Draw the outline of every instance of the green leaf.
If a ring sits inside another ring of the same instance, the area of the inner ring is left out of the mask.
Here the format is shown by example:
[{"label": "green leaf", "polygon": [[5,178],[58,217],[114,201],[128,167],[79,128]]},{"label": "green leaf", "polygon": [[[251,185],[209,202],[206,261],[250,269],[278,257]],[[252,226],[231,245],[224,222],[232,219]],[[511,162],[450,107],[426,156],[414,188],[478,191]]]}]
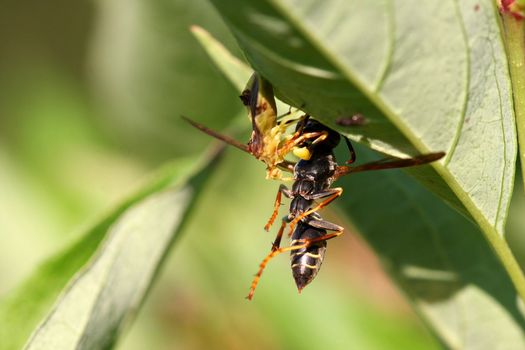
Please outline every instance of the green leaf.
[{"label": "green leaf", "polygon": [[[447,182],[438,184],[444,194],[451,189],[472,216],[485,231],[502,236],[513,183],[516,151],[516,138],[506,58],[492,1],[432,2],[406,1],[397,3],[348,1],[242,1],[213,1],[229,25],[253,67],[274,84],[276,90],[285,101],[297,106],[303,106],[306,111],[357,141],[364,142],[372,148],[395,156],[444,150],[447,158],[432,166]],[[335,124],[336,119],[360,113],[370,120],[368,127],[344,129]]]},{"label": "green leaf", "polygon": [[0,349],[19,349],[33,334],[27,348],[48,348],[59,349],[82,348],[105,348],[114,342],[122,326],[139,307],[170,244],[183,223],[184,218],[209,172],[202,170],[210,158],[196,161],[182,160],[167,167],[140,191],[111,212],[76,242],[44,263],[18,288],[0,304]]},{"label": "green leaf", "polygon": [[[448,206],[405,174],[397,170],[354,175],[341,180],[340,185],[348,190],[347,195],[338,202],[380,258],[386,270],[405,292],[418,312],[450,348],[465,349],[492,349],[499,348],[520,349],[525,347],[525,319],[518,306],[520,302],[511,280],[487,243],[480,234],[478,227]],[[359,154],[368,158],[368,153],[360,147]]]},{"label": "green leaf", "polygon": [[[519,349],[525,346],[524,336],[525,320],[518,306],[520,302],[513,283],[523,292],[523,276],[506,244],[493,226],[482,226],[490,244],[484,240],[478,227],[401,172],[386,171],[381,173],[357,174],[341,181],[341,185],[350,192],[338,201],[355,222],[364,236],[380,257],[386,269],[404,290],[418,312],[449,347],[455,348],[490,349],[500,346]],[[509,187],[499,187],[499,195],[507,201],[511,191],[513,176],[503,178]],[[207,40],[204,44],[210,54],[216,55],[214,61],[228,60],[221,50],[210,50],[211,40]],[[489,111],[475,110],[474,101],[469,100],[466,104],[483,123]],[[497,81],[493,80],[485,84],[486,93],[498,92]],[[499,108],[507,108],[506,112],[500,115],[500,119],[511,118],[508,98],[504,107],[500,104]],[[365,150],[359,149],[359,159],[366,161],[369,157]],[[449,173],[446,177],[453,173],[445,168],[454,164],[453,157],[446,166],[439,165]],[[480,191],[491,192],[494,187],[482,188],[488,184],[480,184]],[[249,18],[257,17],[246,10],[238,12]],[[262,45],[254,39],[248,49]],[[430,175],[420,168],[413,171],[426,176]],[[427,180],[436,181],[436,174],[431,174]],[[320,85],[318,92],[322,97],[324,85]],[[256,68],[266,74],[265,65]],[[288,77],[285,73],[277,82],[282,82]],[[296,91],[290,90],[290,94],[303,92],[299,87]],[[334,119],[324,118],[329,123],[334,124]],[[511,148],[515,146],[515,140],[510,139]],[[501,207],[502,215],[506,212],[506,207]],[[492,66],[496,73],[501,67]],[[252,32],[247,29],[240,36]],[[476,128],[465,120],[469,128]],[[470,91],[473,99],[476,91]],[[268,18],[261,15],[256,19]],[[513,164],[507,164],[512,170]],[[466,134],[475,131],[467,130]]]},{"label": "green leaf", "polygon": [[220,43],[215,39],[205,30],[199,26],[193,25],[191,27],[191,31],[213,61],[216,66],[221,70],[235,87],[240,91],[244,88],[249,78],[253,72],[252,69],[233,55]]},{"label": "green leaf", "polygon": [[226,124],[228,119],[240,109],[231,108],[238,100],[237,94],[228,82],[221,78],[220,72],[208,62],[206,56],[187,28],[194,24],[205,25],[232,50],[236,49],[235,41],[211,4],[206,0],[189,1],[185,0],[134,1],[119,0],[111,2],[97,2],[97,20],[89,56],[91,60],[96,86],[95,93],[109,110],[103,121],[108,123],[121,142],[134,147],[135,153],[146,157],[147,161],[156,160],[160,163],[178,156],[188,156],[201,150],[207,142],[205,135],[195,135],[187,131],[193,128],[181,119],[180,115],[204,117],[213,117],[213,127]]}]

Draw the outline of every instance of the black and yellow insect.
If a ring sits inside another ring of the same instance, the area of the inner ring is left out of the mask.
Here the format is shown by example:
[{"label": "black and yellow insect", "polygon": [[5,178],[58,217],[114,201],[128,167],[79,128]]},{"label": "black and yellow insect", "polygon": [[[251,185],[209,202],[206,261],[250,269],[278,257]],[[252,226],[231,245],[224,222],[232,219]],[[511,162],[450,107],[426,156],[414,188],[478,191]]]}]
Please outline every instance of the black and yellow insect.
[{"label": "black and yellow insect", "polygon": [[[248,109],[252,127],[252,134],[246,145],[186,118],[192,125],[204,132],[252,155],[257,159],[265,163],[267,168],[267,178],[280,180],[289,179],[294,181],[291,189],[281,185],[277,194],[272,215],[265,227],[268,231],[277,217],[283,195],[291,200],[288,214],[283,219],[270,252],[261,263],[258,271],[253,281],[247,298],[251,300],[265,267],[271,259],[281,253],[289,251],[291,255],[292,273],[299,292],[315,278],[323,261],[327,245],[326,241],[343,234],[343,227],[325,220],[317,212],[343,194],[342,187],[332,187],[332,183],[342,176],[365,171],[400,168],[422,165],[438,160],[444,156],[443,152],[432,153],[404,159],[390,158],[357,166],[353,165],[357,157],[350,141],[344,137],[351,156],[346,165],[338,165],[333,150],[339,143],[341,137],[339,133],[305,114],[298,118],[278,118],[272,86],[259,75],[255,73],[240,96],[243,103]],[[279,247],[285,230],[289,226],[288,236],[291,240],[289,247]],[[301,159],[296,164],[285,159],[291,151]],[[364,118],[352,118],[352,126],[361,125]],[[295,131],[287,135],[287,128],[296,123]],[[281,171],[292,172],[293,178],[285,178]]]}]

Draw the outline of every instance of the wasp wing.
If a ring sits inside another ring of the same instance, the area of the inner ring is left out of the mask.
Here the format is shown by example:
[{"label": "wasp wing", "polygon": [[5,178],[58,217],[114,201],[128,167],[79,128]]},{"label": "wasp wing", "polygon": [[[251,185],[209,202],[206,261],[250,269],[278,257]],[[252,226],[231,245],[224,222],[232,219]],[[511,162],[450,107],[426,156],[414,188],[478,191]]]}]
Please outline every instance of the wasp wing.
[{"label": "wasp wing", "polygon": [[352,173],[362,172],[366,171],[390,169],[403,168],[427,164],[440,159],[446,154],[443,152],[437,152],[428,154],[421,155],[411,158],[401,159],[403,158],[387,158],[353,167],[351,166],[337,166],[335,177],[336,179],[342,176]]}]

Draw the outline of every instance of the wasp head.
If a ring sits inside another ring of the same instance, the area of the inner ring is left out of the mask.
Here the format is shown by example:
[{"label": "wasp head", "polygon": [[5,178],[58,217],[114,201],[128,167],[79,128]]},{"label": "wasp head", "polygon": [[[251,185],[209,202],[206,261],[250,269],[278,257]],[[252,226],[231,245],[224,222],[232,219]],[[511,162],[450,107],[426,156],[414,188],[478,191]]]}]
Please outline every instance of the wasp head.
[{"label": "wasp head", "polygon": [[323,150],[330,151],[338,145],[340,141],[340,137],[339,133],[317,121],[310,118],[307,118],[303,124],[297,124],[296,131],[300,131],[302,135],[311,134],[320,134],[317,136],[307,138],[296,146],[300,149],[307,150],[311,152],[315,150]]}]

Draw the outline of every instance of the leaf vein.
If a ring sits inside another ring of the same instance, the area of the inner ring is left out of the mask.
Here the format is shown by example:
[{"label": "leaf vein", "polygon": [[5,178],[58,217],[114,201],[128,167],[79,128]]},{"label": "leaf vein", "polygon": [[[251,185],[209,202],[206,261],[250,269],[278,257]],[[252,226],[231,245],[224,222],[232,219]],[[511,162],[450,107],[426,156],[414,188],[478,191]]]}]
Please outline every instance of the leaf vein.
[{"label": "leaf vein", "polygon": [[465,75],[465,88],[464,99],[463,104],[461,108],[461,114],[454,137],[448,152],[445,157],[443,164],[446,166],[448,166],[457,147],[461,136],[461,131],[464,125],[467,110],[469,93],[470,85],[470,73],[471,65],[470,61],[471,55],[470,49],[468,41],[468,36],[466,30],[464,21],[459,8],[458,0],[454,0],[453,3],[454,3],[455,13],[461,28],[461,32],[462,36],[465,46],[466,64]]},{"label": "leaf vein", "polygon": [[395,33],[396,31],[394,10],[395,11],[392,1],[387,1],[385,4],[388,21],[388,25],[387,26],[389,30],[388,37],[388,46],[387,55],[385,58],[385,62],[382,68],[377,81],[373,90],[377,94],[381,89],[390,71],[391,66],[393,62],[393,58],[395,49]]}]

